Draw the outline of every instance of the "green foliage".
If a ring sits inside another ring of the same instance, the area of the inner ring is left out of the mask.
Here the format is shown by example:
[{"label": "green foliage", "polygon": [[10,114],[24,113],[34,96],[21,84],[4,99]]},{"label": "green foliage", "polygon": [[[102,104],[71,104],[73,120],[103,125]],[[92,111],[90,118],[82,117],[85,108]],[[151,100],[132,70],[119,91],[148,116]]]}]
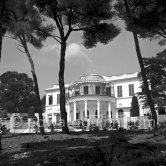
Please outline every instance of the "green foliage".
[{"label": "green foliage", "polygon": [[[162,40],[158,43],[162,45],[166,43],[166,26],[165,22],[166,12],[166,1],[164,0],[150,0],[152,1],[146,0],[128,0],[129,7],[131,11],[133,20],[132,23],[132,27],[134,24],[135,31],[143,38],[156,39],[160,39]],[[123,1],[119,0],[115,7],[117,9],[119,17],[123,18],[125,21],[127,30],[131,30],[130,22],[127,17],[126,10],[125,12]]]},{"label": "green foliage", "polygon": [[5,110],[0,109],[0,118],[4,118],[8,117],[7,111]]},{"label": "green foliage", "polygon": [[[151,89],[150,91],[154,102],[159,108],[165,105],[166,103],[166,93],[165,95],[166,87],[166,73],[165,69],[166,65],[166,50],[162,51],[163,52],[158,53],[156,57],[148,58],[143,58],[144,65],[147,77],[149,81]],[[145,106],[147,102],[145,96],[145,92],[143,88],[144,86],[142,83],[142,88],[143,90],[140,94],[139,92],[140,98],[144,100],[145,104]]]},{"label": "green foliage", "polygon": [[34,90],[34,83],[32,79],[27,76],[28,75],[24,73],[10,72],[12,71],[2,74],[0,77],[1,82],[0,87],[0,93],[1,99],[0,97],[0,102],[2,109],[6,109],[9,112],[27,112],[28,107],[31,105],[36,105],[36,96]]},{"label": "green foliage", "polygon": [[7,129],[6,126],[0,123],[0,134],[3,135],[10,134],[10,129]]},{"label": "green foliage", "polygon": [[[52,25],[44,25],[44,19],[39,13],[32,5],[30,10],[26,5],[26,1],[23,1],[21,5],[18,4],[16,7],[10,7],[12,8],[8,9],[8,13],[10,14],[12,19],[8,22],[6,27],[8,32],[12,38],[17,39],[18,39],[23,36],[25,36],[25,38],[26,42],[31,44],[36,48],[40,48],[43,46],[42,41],[46,40],[46,37],[47,39],[49,33],[54,29]],[[21,44],[23,43],[20,40]]]},{"label": "green foliage", "polygon": [[134,130],[138,129],[138,124],[139,126],[138,121],[134,122],[135,121],[129,121],[128,123],[128,127],[130,130]]},{"label": "green foliage", "polygon": [[115,121],[111,123],[111,127],[114,129],[117,129],[118,131],[119,125],[117,121]]},{"label": "green foliage", "polygon": [[131,112],[131,117],[139,116],[140,115],[139,112],[139,107],[138,100],[136,96],[133,96],[131,105],[131,109],[130,112],[131,110],[130,114]]},{"label": "green foliage", "polygon": [[[67,40],[71,32],[76,31],[83,31],[83,44],[88,48],[95,46],[96,46],[97,42],[102,42],[100,43],[106,44],[119,34],[119,30],[116,26],[111,23],[112,17],[113,19],[114,14],[112,10],[111,5],[112,0],[80,0],[82,1],[74,0],[67,1],[61,0],[57,1],[51,0],[39,0],[37,1],[37,5],[39,8],[41,13],[53,19],[54,19],[55,22],[60,34],[60,39]],[[63,34],[62,36],[62,32],[63,30]],[[65,27],[67,28],[62,28]]]}]

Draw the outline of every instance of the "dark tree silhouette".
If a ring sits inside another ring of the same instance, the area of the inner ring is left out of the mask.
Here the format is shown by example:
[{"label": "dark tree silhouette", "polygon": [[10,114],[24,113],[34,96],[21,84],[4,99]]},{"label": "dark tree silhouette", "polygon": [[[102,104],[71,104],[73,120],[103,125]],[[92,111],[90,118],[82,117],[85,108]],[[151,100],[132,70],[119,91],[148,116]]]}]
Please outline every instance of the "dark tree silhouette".
[{"label": "dark tree silhouette", "polygon": [[46,99],[46,95],[44,95],[41,99],[41,104],[42,110],[44,113],[45,109]]},{"label": "dark tree silhouette", "polygon": [[138,0],[140,1],[134,0],[130,0],[130,4],[131,12],[136,14],[134,14],[132,15],[133,19],[133,23],[138,34],[143,38],[149,38],[150,40],[155,39],[161,39],[159,43],[161,45],[165,45],[166,43],[166,19],[165,21],[166,13],[166,1],[164,0],[150,0],[152,1],[146,0]]},{"label": "dark tree silhouette", "polygon": [[0,76],[1,83],[0,86],[0,97],[1,95],[0,102],[0,107],[7,110],[7,112],[12,113],[18,112],[20,113],[24,113],[28,111],[27,109],[32,103],[35,107],[36,105],[36,99],[34,83],[32,79],[27,76],[28,75],[24,73],[10,72],[12,71],[4,73]]},{"label": "dark tree silhouette", "polygon": [[[141,74],[144,85],[144,89],[146,94],[147,100],[147,102],[150,108],[152,115],[152,117],[155,122],[155,127],[157,124],[157,117],[153,102],[149,88],[149,83],[148,85],[147,77],[145,71],[145,70],[141,53],[140,49],[139,42],[137,34],[137,29],[134,25],[133,19],[133,15],[137,15],[137,13],[132,13],[130,8],[132,1],[128,0],[123,0],[123,2],[121,1],[117,1],[119,2],[115,7],[117,10],[120,17],[125,20],[126,26],[127,24],[127,29],[132,32],[134,39],[136,51],[138,60],[141,70]],[[129,1],[130,3],[127,2]]]},{"label": "dark tree silhouette", "polygon": [[1,57],[2,45],[3,31],[2,25],[3,23],[3,19],[5,7],[5,0],[0,0],[0,60],[1,62]]},{"label": "dark tree silhouette", "polygon": [[131,106],[131,110],[130,114],[131,112],[131,117],[133,117],[140,116],[139,110],[139,106],[137,97],[135,96],[133,96]]},{"label": "dark tree silhouette", "polygon": [[[29,62],[31,66],[31,71],[35,85],[35,91],[37,99],[39,114],[40,130],[41,133],[44,134],[44,130],[43,121],[42,111],[40,97],[39,87],[34,65],[33,60],[29,51],[27,43],[29,43],[38,49],[42,47],[42,42],[49,36],[46,34],[53,30],[53,27],[49,25],[48,26],[44,26],[42,17],[39,15],[38,11],[34,8],[33,7],[33,3],[31,3],[31,0],[29,1],[22,1],[17,7],[9,8],[8,11],[12,17],[9,22],[7,28],[7,32],[9,33],[10,37],[11,38],[16,40],[20,43],[18,48],[19,50],[27,55]],[[43,33],[46,32],[48,32],[47,33]]]},{"label": "dark tree silhouette", "polygon": [[[166,64],[166,50],[162,51],[163,52],[158,53],[156,57],[147,58],[143,58],[143,60],[146,72],[147,77],[150,83],[150,87],[151,87],[150,91],[151,91],[152,98],[154,102],[158,107],[159,108],[166,105],[166,93],[165,95],[166,87],[166,70],[165,72]],[[145,92],[144,91],[138,94],[140,95],[141,100],[144,100],[144,104],[145,106],[147,105],[147,101],[145,96]],[[142,84],[142,87],[144,87],[144,84]]]}]

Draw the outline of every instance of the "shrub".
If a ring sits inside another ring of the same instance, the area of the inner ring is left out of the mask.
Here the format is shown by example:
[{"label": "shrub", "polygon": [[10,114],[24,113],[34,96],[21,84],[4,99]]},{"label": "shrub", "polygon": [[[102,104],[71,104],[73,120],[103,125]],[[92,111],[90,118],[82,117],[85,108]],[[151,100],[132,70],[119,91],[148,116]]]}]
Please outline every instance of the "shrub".
[{"label": "shrub", "polygon": [[10,133],[10,129],[7,129],[5,125],[0,124],[0,134],[5,135],[5,134],[9,134]]},{"label": "shrub", "polygon": [[133,122],[135,121],[129,121],[128,123],[128,127],[130,130],[134,130],[138,129],[138,127],[139,121]]},{"label": "shrub", "polygon": [[103,127],[103,130],[106,131],[110,128],[112,127],[110,122],[107,120],[106,121]]},{"label": "shrub", "polygon": [[119,125],[117,121],[115,121],[111,123],[111,127],[114,129],[118,129],[119,127]]},{"label": "shrub", "polygon": [[89,129],[89,131],[99,131],[99,126],[98,126],[95,124],[90,124]]}]

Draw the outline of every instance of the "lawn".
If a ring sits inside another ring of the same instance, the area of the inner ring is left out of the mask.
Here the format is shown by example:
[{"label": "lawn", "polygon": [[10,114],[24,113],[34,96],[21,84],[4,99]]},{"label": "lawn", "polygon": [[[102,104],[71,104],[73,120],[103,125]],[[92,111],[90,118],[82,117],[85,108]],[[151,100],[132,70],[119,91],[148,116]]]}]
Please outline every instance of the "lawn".
[{"label": "lawn", "polygon": [[[130,165],[129,162],[133,166],[143,159],[149,162],[156,159],[160,165],[165,164],[164,158],[166,158],[166,140],[164,136],[154,136],[153,132],[135,131],[99,131],[97,132],[84,132],[76,133],[72,132],[70,135],[58,133],[49,134],[45,135],[33,134],[20,134],[6,135],[2,137],[2,143],[4,150],[0,154],[0,166],[6,166],[10,165],[19,166],[23,166],[62,165],[70,165],[68,166],[77,165],[99,165],[103,165],[103,159],[108,161],[111,157],[111,161],[110,165]],[[132,148],[127,151],[127,154],[125,149],[127,147]],[[139,143],[140,147],[132,146]],[[113,148],[115,144],[117,148]],[[113,156],[109,156],[110,153]],[[153,150],[149,150],[150,148]]]}]

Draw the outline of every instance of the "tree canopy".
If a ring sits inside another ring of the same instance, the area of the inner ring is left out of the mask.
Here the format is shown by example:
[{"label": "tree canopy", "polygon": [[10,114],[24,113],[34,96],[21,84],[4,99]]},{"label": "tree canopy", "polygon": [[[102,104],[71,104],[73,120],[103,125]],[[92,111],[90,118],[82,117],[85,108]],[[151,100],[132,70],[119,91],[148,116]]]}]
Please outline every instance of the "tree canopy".
[{"label": "tree canopy", "polygon": [[49,35],[58,42],[59,42],[61,47],[60,52],[59,78],[60,100],[60,104],[61,118],[64,122],[65,126],[62,127],[62,132],[68,133],[69,131],[67,125],[67,116],[65,104],[66,104],[65,97],[64,75],[65,69],[65,60],[66,48],[68,39],[72,32],[80,31],[84,32],[82,34],[83,43],[86,48],[90,48],[96,46],[98,42],[106,44],[114,39],[118,35],[120,30],[112,23],[112,19],[114,16],[111,4],[113,0],[37,0],[37,6],[42,14],[54,21],[54,23],[56,30]]},{"label": "tree canopy", "polygon": [[[138,34],[139,34],[138,30],[139,30],[135,24],[135,16],[136,18],[139,14],[140,9],[138,7],[137,9],[139,10],[135,10],[136,7],[133,5],[137,4],[139,5],[144,1],[140,0],[139,1],[133,0],[135,1],[129,0],[122,0],[124,1],[117,0],[115,6],[116,11],[117,11],[118,16],[124,20],[127,28],[127,30],[132,32],[135,44],[135,48],[137,55],[138,61],[140,66],[142,79],[143,80],[144,88],[146,94],[147,102],[150,108],[152,114],[152,118],[155,122],[155,127],[157,124],[157,117],[156,112],[154,107],[154,103],[152,99],[152,97],[150,93],[149,87],[145,70],[142,57],[141,50],[139,44]],[[144,26],[143,24],[142,26]]]},{"label": "tree canopy", "polygon": [[53,36],[56,37],[58,41],[62,40],[62,36],[61,36],[63,33],[63,40],[67,40],[72,31],[83,31],[83,35],[82,37],[84,46],[88,48],[91,47],[96,46],[97,42],[102,42],[100,43],[106,44],[116,37],[119,33],[120,30],[114,25],[111,21],[114,16],[114,14],[112,10],[111,5],[112,0],[67,0],[69,1],[63,0],[38,0],[37,3],[40,9],[40,12],[48,17],[52,18],[56,23],[56,28],[60,29],[59,33],[59,37],[56,35]]},{"label": "tree canopy", "polygon": [[130,114],[131,112],[130,116],[133,117],[140,116],[139,110],[139,106],[137,97],[135,96],[133,96],[131,106],[131,110]]},{"label": "tree canopy", "polygon": [[0,87],[0,102],[2,109],[6,109],[7,111],[11,113],[16,112],[22,112],[20,113],[26,112],[28,111],[28,107],[32,105],[35,105],[36,107],[36,97],[34,89],[34,83],[32,79],[28,77],[28,75],[24,73],[19,73],[11,71],[4,73],[0,76],[0,82],[1,80]]},{"label": "tree canopy", "polygon": [[[161,39],[159,43],[160,45],[164,45],[166,42],[166,17],[166,1],[164,0],[128,0],[128,2],[132,15],[133,22],[132,26],[134,26],[137,33],[142,38],[149,38],[150,40],[155,39]],[[127,27],[126,25],[127,30],[131,31],[131,28],[127,18],[126,15],[123,3],[122,1],[118,0],[118,2],[116,6],[116,8],[119,12],[118,13],[119,16],[125,20]]]},{"label": "tree canopy", "polygon": [[[166,105],[166,69],[166,50],[162,51],[163,52],[158,53],[156,57],[147,58],[143,58],[145,68],[147,77],[149,81],[150,87],[150,89],[151,95],[155,104],[157,104],[158,107],[161,107]],[[143,95],[145,94],[144,89],[142,93],[140,93],[140,98],[143,98],[145,103],[145,106],[147,102]],[[144,84],[141,86],[144,87]]]}]

